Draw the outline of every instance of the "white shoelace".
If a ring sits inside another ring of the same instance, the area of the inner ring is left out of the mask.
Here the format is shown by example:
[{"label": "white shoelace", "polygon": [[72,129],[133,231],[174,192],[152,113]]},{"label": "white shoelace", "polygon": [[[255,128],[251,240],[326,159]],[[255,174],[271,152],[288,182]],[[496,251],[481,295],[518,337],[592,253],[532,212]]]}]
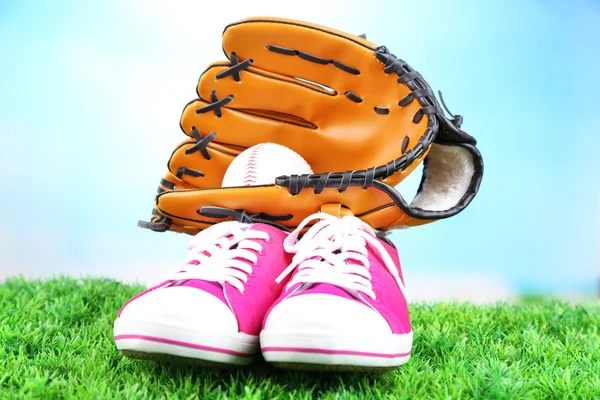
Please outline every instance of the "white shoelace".
[{"label": "white shoelace", "polygon": [[[407,293],[394,261],[376,236],[371,227],[356,217],[347,217],[339,218],[323,213],[317,213],[306,218],[284,241],[284,247],[287,252],[294,254],[293,261],[279,276],[275,281],[280,282],[298,267],[298,271],[288,283],[287,288],[299,283],[328,283],[352,291],[356,294],[363,293],[373,299],[377,298],[372,288],[370,269],[368,257],[367,243],[373,246],[384,261],[384,265],[393,277],[399,289],[407,302],[409,301]],[[319,220],[299,241],[298,239],[301,231],[310,221]],[[350,259],[357,263],[349,264]]]},{"label": "white shoelace", "polygon": [[252,265],[257,263],[257,255],[252,250],[258,253],[262,253],[262,245],[255,240],[261,239],[268,241],[270,236],[265,232],[249,230],[250,224],[245,224],[234,221],[230,221],[217,224],[197,234],[188,244],[189,252],[180,266],[170,279],[174,280],[197,279],[214,282],[221,284],[228,283],[242,293],[245,291],[245,284],[253,270]]}]

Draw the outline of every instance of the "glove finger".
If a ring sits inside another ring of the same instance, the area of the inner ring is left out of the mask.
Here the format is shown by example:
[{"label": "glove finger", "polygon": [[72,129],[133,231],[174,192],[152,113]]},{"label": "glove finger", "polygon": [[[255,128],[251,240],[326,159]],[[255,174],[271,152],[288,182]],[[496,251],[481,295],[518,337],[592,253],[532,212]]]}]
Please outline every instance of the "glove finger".
[{"label": "glove finger", "polygon": [[221,108],[218,115],[214,112],[197,113],[197,110],[211,104],[202,100],[194,100],[184,108],[180,122],[181,129],[189,136],[194,137],[192,128],[198,129],[203,138],[214,132],[214,138],[211,142],[239,147],[243,149],[262,143],[268,142],[281,143],[283,139],[292,148],[299,146],[306,141],[306,135],[313,133],[313,128],[294,121],[283,124],[279,115],[260,114],[260,110],[237,110],[225,107]]},{"label": "glove finger", "polygon": [[348,90],[375,94],[384,86],[391,86],[395,79],[385,79],[380,62],[373,55],[377,46],[363,38],[314,24],[274,18],[251,18],[229,25],[223,33],[223,48],[228,56],[233,52],[242,59],[252,59],[255,67],[294,77],[298,77],[325,85],[343,93]]},{"label": "glove finger", "polygon": [[183,142],[176,148],[172,154],[168,164],[169,171],[180,180],[196,187],[220,187],[222,183],[223,177],[229,165],[232,161],[242,150],[214,143],[208,144],[205,152],[198,148],[196,141],[187,140]]},{"label": "glove finger", "polygon": [[[419,138],[418,132],[413,131],[415,125],[408,119],[393,120],[389,118],[379,118],[369,126],[364,126],[360,118],[356,118],[356,123],[333,131],[322,130],[318,127],[313,129],[292,122],[282,123],[280,116],[259,115],[245,111],[231,109],[224,107],[220,110],[221,118],[211,112],[197,114],[196,110],[210,104],[200,100],[196,100],[189,103],[184,110],[181,119],[181,128],[188,135],[193,137],[193,128],[197,128],[202,139],[214,133],[213,142],[227,146],[236,146],[242,150],[260,143],[272,142],[288,147],[302,156],[316,173],[362,169],[366,169],[397,157],[408,148],[413,147]],[[412,165],[404,172],[400,171],[389,179],[388,183],[395,185],[412,169]],[[390,145],[378,147],[376,151],[369,151],[370,146],[384,140]],[[199,168],[204,172],[213,166],[209,166]],[[400,132],[409,132],[405,135],[397,134]]]},{"label": "glove finger", "polygon": [[342,105],[350,101],[343,96],[338,96],[338,92],[329,92],[312,84],[301,82],[300,80],[252,68],[241,71],[237,82],[234,76],[219,76],[231,68],[231,64],[226,64],[212,64],[200,77],[197,91],[200,98],[206,101],[210,101],[214,98],[213,93],[219,98],[233,96],[233,100],[227,103],[226,107],[244,110],[267,110],[272,113],[278,113],[293,116],[307,121],[307,125],[319,125],[327,115],[322,110],[340,110]]}]

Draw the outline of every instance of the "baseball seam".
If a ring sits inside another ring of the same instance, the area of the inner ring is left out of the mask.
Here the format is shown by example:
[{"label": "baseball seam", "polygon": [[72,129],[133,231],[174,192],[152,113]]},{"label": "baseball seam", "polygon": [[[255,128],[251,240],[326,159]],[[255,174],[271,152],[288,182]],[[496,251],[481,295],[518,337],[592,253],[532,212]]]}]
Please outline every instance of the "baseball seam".
[{"label": "baseball seam", "polygon": [[258,154],[262,148],[264,144],[259,144],[253,148],[249,156],[246,167],[244,173],[243,185],[246,186],[255,185],[258,174],[257,168],[259,159]]}]

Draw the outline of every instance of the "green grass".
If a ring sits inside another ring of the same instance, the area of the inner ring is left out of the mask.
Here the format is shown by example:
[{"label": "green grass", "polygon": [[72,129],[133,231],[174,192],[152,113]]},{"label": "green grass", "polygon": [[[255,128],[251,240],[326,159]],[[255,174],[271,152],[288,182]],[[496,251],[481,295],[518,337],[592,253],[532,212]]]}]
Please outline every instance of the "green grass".
[{"label": "green grass", "polygon": [[11,279],[0,286],[0,399],[25,398],[57,399],[62,398],[120,398],[311,399],[432,398],[436,399],[463,398],[518,399],[522,398],[579,399],[600,398],[600,304],[575,305],[553,300],[520,304],[501,304],[486,306],[447,303],[411,306],[415,335],[412,357],[408,364],[395,371],[381,374],[308,373],[276,370],[260,360],[250,367],[241,370],[223,371],[126,359],[115,348],[112,338],[112,323],[120,306],[141,288],[106,280],[78,280],[62,278],[43,282]]}]

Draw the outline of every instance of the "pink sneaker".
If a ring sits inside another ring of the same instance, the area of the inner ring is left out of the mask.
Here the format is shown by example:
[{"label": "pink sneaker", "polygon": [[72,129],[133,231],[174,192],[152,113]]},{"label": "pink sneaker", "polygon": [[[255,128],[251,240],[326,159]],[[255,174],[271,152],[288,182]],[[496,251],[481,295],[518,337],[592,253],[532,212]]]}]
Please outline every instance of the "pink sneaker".
[{"label": "pink sneaker", "polygon": [[[370,227],[359,219],[354,217],[339,218],[320,213],[307,218],[284,242],[285,249],[294,255],[292,264],[276,279],[280,282],[293,272],[292,277],[279,298],[268,312],[260,335],[261,349],[265,359],[278,366],[300,369],[377,370],[392,369],[407,362],[410,355],[413,335],[409,319],[406,294],[401,274],[397,251],[393,246],[378,238]],[[298,240],[300,230],[313,220],[318,220],[303,237]]]},{"label": "pink sneaker", "polygon": [[291,261],[291,257],[284,252],[282,242],[288,234],[272,226],[260,223],[248,224],[232,221],[217,224],[201,232],[192,239],[187,257],[172,278],[135,296],[122,307],[114,324],[114,338],[118,349],[127,357],[189,361],[206,365],[218,365],[227,364],[242,365],[249,364],[258,352],[258,336],[265,313],[282,291],[283,285],[274,281]]}]

